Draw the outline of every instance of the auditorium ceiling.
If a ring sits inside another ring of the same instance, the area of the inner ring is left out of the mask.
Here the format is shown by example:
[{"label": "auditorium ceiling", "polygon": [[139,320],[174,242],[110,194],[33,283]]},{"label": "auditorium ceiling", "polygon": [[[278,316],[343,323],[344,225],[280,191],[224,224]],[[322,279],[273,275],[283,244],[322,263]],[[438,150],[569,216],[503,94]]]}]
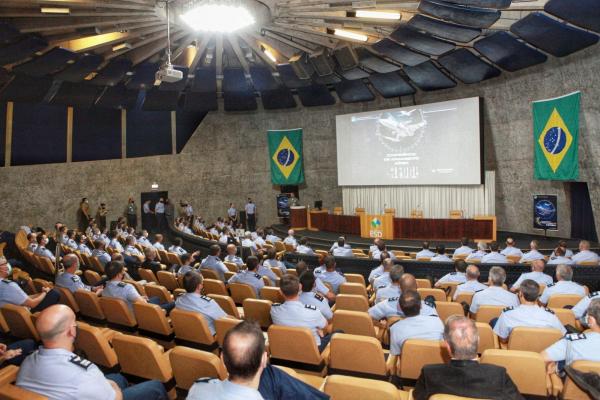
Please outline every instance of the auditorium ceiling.
[{"label": "auditorium ceiling", "polygon": [[78,107],[141,108],[149,111],[179,109],[202,112],[218,109],[220,97],[225,111],[241,111],[327,105],[340,102],[372,101],[377,95],[387,98],[411,95],[418,91],[430,91],[452,88],[460,84],[475,85],[483,81],[527,68],[533,68],[554,57],[567,57],[597,43],[600,32],[600,0],[358,0],[171,0],[169,4],[171,53],[174,68],[182,72],[183,80],[171,82],[157,80],[155,74],[167,62],[167,9],[164,1],[143,0],[0,0],[0,101],[40,102]]}]

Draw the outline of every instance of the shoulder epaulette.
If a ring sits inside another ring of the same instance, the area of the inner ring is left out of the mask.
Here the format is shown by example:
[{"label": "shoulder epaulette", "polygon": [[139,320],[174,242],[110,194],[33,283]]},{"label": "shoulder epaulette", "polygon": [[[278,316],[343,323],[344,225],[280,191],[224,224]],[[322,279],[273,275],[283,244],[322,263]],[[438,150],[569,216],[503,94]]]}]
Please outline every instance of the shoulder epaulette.
[{"label": "shoulder epaulette", "polygon": [[274,303],[273,302],[272,307],[275,306],[281,306],[282,303]]},{"label": "shoulder epaulette", "polygon": [[308,309],[317,310],[317,307],[313,305],[305,304],[304,307]]},{"label": "shoulder epaulette", "polygon": [[73,282],[77,282],[79,281],[79,277],[77,275],[73,275],[71,278],[71,279]]},{"label": "shoulder epaulette", "polygon": [[481,289],[474,292],[477,293],[482,291],[486,289]]},{"label": "shoulder epaulette", "polygon": [[579,340],[586,339],[586,335],[583,333],[570,333],[572,334],[567,334],[565,335],[565,339],[571,341],[575,341]]},{"label": "shoulder epaulette", "polygon": [[318,301],[323,301],[324,297],[317,293],[314,294],[315,299],[320,300]]},{"label": "shoulder epaulette", "polygon": [[514,307],[512,306],[510,306],[505,308],[504,307],[503,312],[505,312],[509,311],[514,310]]},{"label": "shoulder epaulette", "polygon": [[206,383],[210,382],[210,381],[215,378],[205,377],[207,378],[201,378],[196,380],[195,382],[198,383]]},{"label": "shoulder epaulette", "polygon": [[257,279],[261,279],[261,276],[257,273],[254,274],[254,275]]},{"label": "shoulder epaulette", "polygon": [[211,297],[204,295],[202,295],[199,297],[208,302],[209,302],[213,300]]},{"label": "shoulder epaulette", "polygon": [[555,312],[549,308],[544,308],[544,310],[552,314],[555,314]]},{"label": "shoulder epaulette", "polygon": [[436,305],[434,301],[424,300],[424,303],[430,307],[435,309],[436,307]]},{"label": "shoulder epaulette", "polygon": [[450,275],[455,275],[458,273],[455,271],[453,272],[451,272]]},{"label": "shoulder epaulette", "polygon": [[597,292],[593,292],[588,295],[589,298],[594,298],[592,297],[600,296],[600,291],[595,291]]},{"label": "shoulder epaulette", "polygon": [[93,364],[88,360],[84,359],[79,356],[75,355],[73,355],[69,360],[71,363],[76,365],[86,370]]},{"label": "shoulder epaulette", "polygon": [[119,287],[125,287],[127,284],[124,282],[120,282],[116,285]]},{"label": "shoulder epaulette", "polygon": [[548,288],[552,287],[556,285],[556,283],[553,283],[546,286]]},{"label": "shoulder epaulette", "polygon": [[385,285],[381,285],[376,288],[378,289],[384,288],[387,286]]},{"label": "shoulder epaulette", "polygon": [[315,270],[314,273],[322,273],[322,271],[320,270]]},{"label": "shoulder epaulette", "polygon": [[2,279],[2,283],[3,282],[7,284],[9,284],[11,281],[7,279]]},{"label": "shoulder epaulette", "polygon": [[399,297],[390,297],[392,298],[388,298],[388,301],[392,302],[400,300],[399,299]]}]

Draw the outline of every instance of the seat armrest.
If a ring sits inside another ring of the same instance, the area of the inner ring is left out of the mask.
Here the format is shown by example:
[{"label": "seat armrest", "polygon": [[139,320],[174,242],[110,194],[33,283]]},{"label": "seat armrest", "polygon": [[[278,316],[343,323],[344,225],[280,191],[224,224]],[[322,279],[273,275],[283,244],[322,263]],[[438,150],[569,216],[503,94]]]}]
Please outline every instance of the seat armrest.
[{"label": "seat armrest", "polygon": [[555,373],[553,373],[549,375],[549,376],[551,384],[551,391],[548,392],[554,397],[558,398],[561,393],[563,392],[564,386],[562,381],[559,376]]},{"label": "seat armrest", "polygon": [[331,344],[329,343],[321,353],[321,356],[326,365],[330,364],[329,363],[330,356],[330,352]]},{"label": "seat armrest", "polygon": [[388,359],[386,361],[386,368],[390,375],[395,375],[396,373],[396,366],[398,362],[398,356],[393,355],[389,354]]},{"label": "seat armrest", "polygon": [[0,369],[0,385],[8,384],[13,382],[17,379],[16,378],[19,371],[19,367],[12,365],[8,365]]}]

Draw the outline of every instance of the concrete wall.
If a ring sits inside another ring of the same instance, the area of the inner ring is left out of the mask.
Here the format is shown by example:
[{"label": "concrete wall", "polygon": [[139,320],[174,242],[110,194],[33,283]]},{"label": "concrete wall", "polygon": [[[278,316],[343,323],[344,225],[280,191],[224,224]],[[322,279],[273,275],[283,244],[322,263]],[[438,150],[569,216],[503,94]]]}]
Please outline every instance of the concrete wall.
[{"label": "concrete wall", "polygon": [[[197,211],[208,219],[224,214],[230,200],[241,209],[247,196],[254,197],[258,207],[259,226],[276,222],[275,195],[280,191],[270,183],[269,160],[266,147],[266,131],[270,129],[304,128],[305,182],[300,191],[301,203],[309,203],[322,198],[326,207],[341,205],[341,191],[337,186],[335,130],[335,115],[401,106],[400,100],[378,100],[370,103],[350,104],[339,103],[335,106],[276,111],[259,110],[253,113],[210,113],[204,120],[181,154],[146,158],[32,166],[0,168],[0,229],[13,229],[25,222],[48,227],[58,220],[74,225],[77,206],[81,197],[89,197],[93,211],[101,201],[106,202],[111,211],[109,220],[122,213],[128,197],[149,190],[153,180],[176,201],[189,200]],[[557,194],[559,198],[559,236],[570,235],[570,198],[565,184],[558,182],[534,181],[533,176],[533,147],[531,101],[558,96],[580,89],[583,93],[580,138],[580,180],[588,182],[596,217],[600,221],[600,191],[598,187],[600,151],[600,79],[597,68],[600,63],[598,46],[564,59],[552,59],[546,64],[516,73],[508,73],[479,85],[460,85],[456,89],[427,93],[419,92],[415,101],[422,103],[476,96],[484,97],[485,155],[485,168],[496,170],[496,209],[499,229],[531,233],[531,194]],[[402,98],[403,105],[412,105],[412,98]]]}]

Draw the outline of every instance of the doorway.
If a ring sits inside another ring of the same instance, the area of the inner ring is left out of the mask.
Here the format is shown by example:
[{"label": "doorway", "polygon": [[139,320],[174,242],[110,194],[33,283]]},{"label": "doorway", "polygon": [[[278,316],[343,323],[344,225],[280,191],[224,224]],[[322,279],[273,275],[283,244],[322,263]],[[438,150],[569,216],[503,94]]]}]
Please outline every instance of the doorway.
[{"label": "doorway", "polygon": [[583,239],[595,242],[599,241],[598,240],[595,224],[595,221],[590,197],[588,187],[586,182],[570,182],[571,204],[571,238]]},{"label": "doorway", "polygon": [[141,193],[141,203],[142,229],[144,229],[151,233],[155,233],[157,230],[157,221],[156,217],[154,213],[148,214],[144,213],[143,206],[144,203],[149,200],[150,202],[149,206],[150,210],[154,211],[155,206],[160,198],[167,199],[168,197],[168,191],[154,191],[152,192],[145,192]]}]

